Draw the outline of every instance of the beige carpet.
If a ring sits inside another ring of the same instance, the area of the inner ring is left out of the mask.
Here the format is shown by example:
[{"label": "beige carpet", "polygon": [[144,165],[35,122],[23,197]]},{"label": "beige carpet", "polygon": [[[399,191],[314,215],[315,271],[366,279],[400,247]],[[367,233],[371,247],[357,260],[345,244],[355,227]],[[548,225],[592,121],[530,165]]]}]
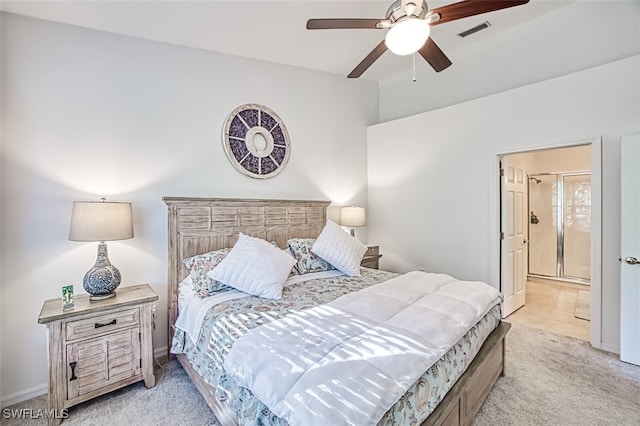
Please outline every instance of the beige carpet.
[{"label": "beige carpet", "polygon": [[[61,426],[114,426],[137,425],[143,426],[198,425],[220,425],[178,362],[174,361],[163,363],[164,371],[159,368],[155,370],[157,385],[151,389],[146,389],[143,383],[139,382],[70,408],[69,417],[62,422]],[[4,419],[4,414],[0,419],[0,425],[15,426],[47,425],[47,421],[40,419]],[[47,399],[45,395],[11,407],[30,409],[35,415],[38,409],[46,409]]]},{"label": "beige carpet", "polygon": [[499,379],[474,421],[473,426],[503,425],[532,426],[544,425],[581,426],[614,425],[623,426],[640,424],[640,367],[621,362],[617,355],[593,349],[587,342],[514,323],[507,337],[507,375]]},{"label": "beige carpet", "polygon": [[[622,363],[616,355],[593,349],[584,341],[530,328],[519,324],[513,324],[508,337],[507,376],[500,378],[474,421],[473,426],[521,426],[556,425],[561,426],[640,425],[640,367]],[[135,384],[71,408],[69,417],[62,425],[96,425],[218,425],[204,401],[177,362],[164,363],[165,371],[156,370],[158,385],[149,391],[141,383]],[[1,425],[45,425],[46,421],[39,419],[5,419],[3,415],[0,420]],[[43,396],[12,407],[30,409],[34,412],[45,407],[47,398]]]},{"label": "beige carpet", "polygon": [[590,320],[590,298],[591,296],[590,291],[585,291],[581,290],[578,291],[574,315],[577,318],[586,320]]}]

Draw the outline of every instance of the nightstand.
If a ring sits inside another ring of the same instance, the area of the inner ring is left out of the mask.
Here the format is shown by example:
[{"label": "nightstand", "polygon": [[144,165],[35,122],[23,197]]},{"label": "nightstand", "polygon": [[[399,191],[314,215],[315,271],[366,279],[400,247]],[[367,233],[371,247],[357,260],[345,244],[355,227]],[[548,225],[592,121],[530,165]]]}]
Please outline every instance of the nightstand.
[{"label": "nightstand", "polygon": [[50,426],[59,424],[63,416],[63,410],[85,401],[143,379],[147,388],[155,387],[155,377],[153,373],[153,336],[155,303],[159,298],[148,284],[119,288],[115,297],[90,303],[88,294],[74,297],[74,308],[63,311],[61,298],[45,301],[38,319],[38,323],[47,325],[49,370],[49,408],[55,415],[48,419]]},{"label": "nightstand", "polygon": [[378,269],[379,267],[379,260],[382,256],[379,252],[379,246],[368,246],[367,250],[361,262],[361,266],[369,268]]}]

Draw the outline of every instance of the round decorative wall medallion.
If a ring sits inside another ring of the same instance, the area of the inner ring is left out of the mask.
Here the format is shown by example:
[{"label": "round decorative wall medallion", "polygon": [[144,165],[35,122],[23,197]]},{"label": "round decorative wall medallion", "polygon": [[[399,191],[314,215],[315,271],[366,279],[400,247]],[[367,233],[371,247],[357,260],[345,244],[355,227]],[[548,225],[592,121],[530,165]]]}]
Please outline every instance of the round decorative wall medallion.
[{"label": "round decorative wall medallion", "polygon": [[277,175],[284,167],[289,159],[290,151],[289,135],[283,122],[270,108],[257,104],[244,104],[233,110],[226,120],[223,129],[223,143],[226,155],[237,170],[254,178],[268,178]]}]

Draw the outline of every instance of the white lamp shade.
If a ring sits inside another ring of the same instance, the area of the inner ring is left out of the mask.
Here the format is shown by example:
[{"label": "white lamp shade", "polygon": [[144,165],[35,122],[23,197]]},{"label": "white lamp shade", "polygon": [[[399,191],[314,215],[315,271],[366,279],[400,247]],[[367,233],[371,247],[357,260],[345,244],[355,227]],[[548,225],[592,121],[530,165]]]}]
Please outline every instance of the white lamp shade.
[{"label": "white lamp shade", "polygon": [[77,201],[73,203],[69,236],[69,240],[76,241],[109,241],[134,238],[131,203],[117,202],[79,202]]},{"label": "white lamp shade", "polygon": [[349,207],[342,207],[340,217],[340,225],[344,226],[357,227],[364,226],[366,222],[366,217],[365,208],[361,207],[356,207],[353,206]]},{"label": "white lamp shade", "polygon": [[430,26],[424,19],[410,18],[397,22],[393,27],[389,29],[385,38],[385,44],[394,54],[401,55],[408,55],[416,52],[424,45],[428,38],[430,33]]}]

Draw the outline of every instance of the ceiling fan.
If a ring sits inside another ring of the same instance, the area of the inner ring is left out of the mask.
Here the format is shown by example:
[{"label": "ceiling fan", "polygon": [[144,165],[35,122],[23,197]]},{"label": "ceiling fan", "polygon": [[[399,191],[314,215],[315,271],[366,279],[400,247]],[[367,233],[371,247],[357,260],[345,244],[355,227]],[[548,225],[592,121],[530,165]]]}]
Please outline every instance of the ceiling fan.
[{"label": "ceiling fan", "polygon": [[385,19],[345,18],[308,19],[306,27],[308,30],[325,29],[388,29],[386,38],[375,47],[353,70],[347,78],[358,78],[388,49],[399,55],[406,55],[417,52],[432,66],[435,71],[439,72],[449,67],[452,63],[444,53],[430,37],[430,26],[436,25],[484,13],[526,4],[530,0],[466,0],[429,10],[425,0],[395,0],[387,10]]}]

